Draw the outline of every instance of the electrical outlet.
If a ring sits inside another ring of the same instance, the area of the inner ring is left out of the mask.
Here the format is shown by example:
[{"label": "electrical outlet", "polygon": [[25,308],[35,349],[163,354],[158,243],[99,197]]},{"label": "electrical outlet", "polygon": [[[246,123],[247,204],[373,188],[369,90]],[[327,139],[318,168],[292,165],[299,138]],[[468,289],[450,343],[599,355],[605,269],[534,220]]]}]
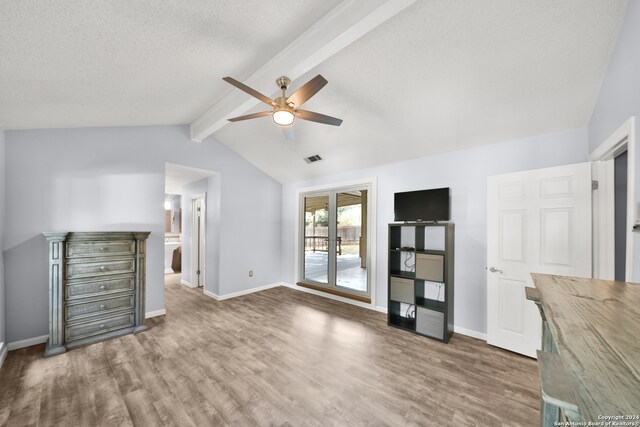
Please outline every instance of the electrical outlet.
[{"label": "electrical outlet", "polygon": [[250,270],[249,273],[249,277],[253,277],[253,270]]}]

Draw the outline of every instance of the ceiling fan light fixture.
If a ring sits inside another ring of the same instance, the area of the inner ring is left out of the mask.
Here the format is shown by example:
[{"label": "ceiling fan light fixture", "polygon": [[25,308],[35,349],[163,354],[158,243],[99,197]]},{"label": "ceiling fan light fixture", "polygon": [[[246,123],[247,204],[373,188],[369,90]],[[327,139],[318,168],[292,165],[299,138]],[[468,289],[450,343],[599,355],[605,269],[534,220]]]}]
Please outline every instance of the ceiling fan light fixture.
[{"label": "ceiling fan light fixture", "polygon": [[320,75],[317,75],[295,91],[292,95],[286,97],[286,90],[290,87],[291,81],[287,77],[283,76],[275,80],[283,94],[274,100],[230,77],[224,77],[223,80],[255,98],[272,107],[272,110],[259,112],[232,118],[228,118],[229,121],[236,122],[263,117],[271,115],[274,122],[282,128],[285,132],[285,137],[289,140],[293,138],[292,129],[289,128],[293,123],[296,118],[300,119],[335,126],[340,126],[342,122],[341,119],[310,111],[299,109],[303,104],[325,86],[329,82]]},{"label": "ceiling fan light fixture", "polygon": [[285,109],[280,109],[282,110],[277,110],[273,112],[272,118],[275,123],[281,126],[287,126],[291,125],[294,121],[294,115],[292,112]]}]

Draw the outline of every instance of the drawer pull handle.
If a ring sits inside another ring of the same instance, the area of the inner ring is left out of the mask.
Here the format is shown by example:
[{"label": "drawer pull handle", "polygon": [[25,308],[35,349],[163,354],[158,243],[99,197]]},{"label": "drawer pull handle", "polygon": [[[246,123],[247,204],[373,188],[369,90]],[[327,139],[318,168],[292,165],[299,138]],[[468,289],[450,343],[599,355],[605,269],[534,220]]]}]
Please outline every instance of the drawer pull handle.
[{"label": "drawer pull handle", "polygon": [[106,266],[101,266],[100,269],[101,271],[105,271],[106,270]]},{"label": "drawer pull handle", "polygon": [[103,304],[102,304],[98,307],[101,309],[105,309],[105,305]]},{"label": "drawer pull handle", "polygon": [[100,290],[104,290],[105,289],[105,285],[103,283],[100,287]]},{"label": "drawer pull handle", "polygon": [[100,325],[100,329],[102,329],[106,326],[103,324],[102,324]]}]

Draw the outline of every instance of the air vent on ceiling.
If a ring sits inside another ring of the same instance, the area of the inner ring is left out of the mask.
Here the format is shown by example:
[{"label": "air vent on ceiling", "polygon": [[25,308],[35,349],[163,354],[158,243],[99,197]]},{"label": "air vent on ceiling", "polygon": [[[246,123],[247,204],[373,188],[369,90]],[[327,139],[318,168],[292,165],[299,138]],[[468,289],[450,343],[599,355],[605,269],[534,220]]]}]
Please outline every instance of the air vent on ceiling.
[{"label": "air vent on ceiling", "polygon": [[306,163],[311,163],[316,162],[322,160],[321,156],[317,154],[308,157],[304,159]]}]

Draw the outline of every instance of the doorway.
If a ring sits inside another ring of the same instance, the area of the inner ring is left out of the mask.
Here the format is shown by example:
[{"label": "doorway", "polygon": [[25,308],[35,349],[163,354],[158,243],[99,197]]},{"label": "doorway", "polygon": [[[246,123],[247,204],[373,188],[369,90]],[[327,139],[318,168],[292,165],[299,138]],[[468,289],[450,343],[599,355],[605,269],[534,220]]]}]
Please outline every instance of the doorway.
[{"label": "doorway", "polygon": [[590,154],[594,179],[593,204],[594,259],[593,266],[593,277],[599,279],[633,281],[633,228],[635,217],[635,167],[636,161],[635,120],[632,116],[605,141]]},{"label": "doorway", "polygon": [[218,173],[176,164],[166,163],[165,168],[165,193],[179,195],[180,215],[174,215],[173,224],[165,212],[165,227],[172,226],[171,233],[165,233],[165,253],[168,247],[175,252],[174,246],[179,246],[180,251],[180,273],[174,273],[165,275],[165,285],[185,286],[191,288],[200,289],[204,292],[216,292],[218,288],[219,254],[220,200],[220,177]]},{"label": "doorway", "polygon": [[181,196],[178,194],[171,194],[165,193],[165,203],[164,201],[165,216],[164,237],[165,237],[164,266],[164,271],[165,275],[170,274],[179,274],[181,271],[181,245],[182,223],[182,217]]},{"label": "doorway", "polygon": [[371,187],[366,185],[356,186],[301,193],[300,198],[300,241],[299,246],[300,273],[298,285],[367,303],[371,302],[371,290],[369,270],[370,243],[370,204]]},{"label": "doorway", "polygon": [[614,216],[615,220],[614,228],[615,262],[615,269],[614,278],[618,281],[626,281],[626,237],[627,215],[627,199],[628,151],[624,151],[613,158],[614,166]]},{"label": "doorway", "polygon": [[192,195],[191,202],[191,236],[190,240],[191,254],[191,278],[190,283],[198,288],[203,288],[205,281],[205,269],[206,227],[206,193]]}]

